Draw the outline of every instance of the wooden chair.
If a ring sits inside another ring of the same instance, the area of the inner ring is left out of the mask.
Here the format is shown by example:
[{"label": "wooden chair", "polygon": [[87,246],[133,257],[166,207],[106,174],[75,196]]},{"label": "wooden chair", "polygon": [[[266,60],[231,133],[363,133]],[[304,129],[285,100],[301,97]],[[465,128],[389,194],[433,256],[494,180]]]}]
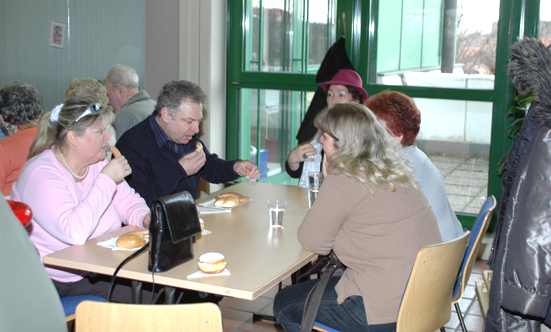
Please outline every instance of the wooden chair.
[{"label": "wooden chair", "polygon": [[[455,284],[467,246],[470,232],[468,230],[462,237],[445,243],[428,246],[421,249],[416,258],[402,300],[399,311],[396,332],[432,332],[438,329],[444,330],[444,325],[450,320],[451,312],[452,295]],[[333,329],[316,322],[314,326],[314,331],[337,331]]]},{"label": "wooden chair", "polygon": [[496,200],[494,196],[490,196],[483,205],[472,228],[468,246],[465,254],[460,272],[455,285],[452,302],[454,305],[463,331],[468,332],[467,331],[459,304],[459,302],[462,298],[466,286],[470,277],[473,265],[477,258],[482,240],[487,231],[491,218],[496,207]]},{"label": "wooden chair", "polygon": [[439,329],[443,330],[444,325],[450,320],[451,312],[452,295],[455,283],[466,249],[470,232],[466,232],[462,237],[442,244],[428,246],[420,250],[415,261],[400,307],[397,324],[397,332],[431,332]]},{"label": "wooden chair", "polygon": [[222,332],[222,320],[220,308],[212,303],[169,305],[145,305],[110,303],[84,301],[77,306],[75,323],[76,332],[119,331],[147,332],[156,331],[168,332],[173,331]]}]

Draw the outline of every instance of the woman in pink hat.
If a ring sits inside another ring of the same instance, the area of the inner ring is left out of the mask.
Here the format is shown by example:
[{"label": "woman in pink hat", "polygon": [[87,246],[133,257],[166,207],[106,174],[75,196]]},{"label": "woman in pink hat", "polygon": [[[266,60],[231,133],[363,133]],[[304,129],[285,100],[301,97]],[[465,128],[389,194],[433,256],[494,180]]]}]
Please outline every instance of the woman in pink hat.
[{"label": "woman in pink hat", "polygon": [[[328,106],[339,103],[345,103],[349,102],[362,103],[368,99],[368,95],[363,86],[362,80],[358,73],[350,69],[341,69],[331,80],[320,84],[320,86],[326,93],[326,99]],[[308,187],[308,172],[321,172],[322,150],[322,146],[319,141],[320,133],[318,132],[310,142],[303,142],[290,152],[286,164],[287,173],[293,178],[300,178],[299,187]]]}]

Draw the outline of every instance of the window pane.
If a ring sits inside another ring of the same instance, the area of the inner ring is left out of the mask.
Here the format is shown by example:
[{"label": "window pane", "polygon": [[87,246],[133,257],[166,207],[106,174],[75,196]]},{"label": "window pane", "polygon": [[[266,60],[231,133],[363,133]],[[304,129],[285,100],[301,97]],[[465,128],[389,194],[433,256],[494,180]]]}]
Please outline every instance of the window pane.
[{"label": "window pane", "polygon": [[488,174],[492,113],[492,103],[482,102],[446,100],[414,98],[416,104],[421,111],[421,128],[416,141],[419,148],[425,152],[441,172],[444,180],[448,197],[452,206],[456,212],[472,213],[477,214],[487,197]]},{"label": "window pane", "polygon": [[369,60],[376,63],[377,77],[369,79],[380,84],[420,86],[472,89],[493,89],[494,85],[496,45],[497,41],[497,23],[499,15],[499,0],[457,0],[457,8],[444,8],[448,1],[436,0],[379,0],[376,35],[377,53]]},{"label": "window pane", "polygon": [[240,159],[248,159],[258,164],[261,174],[259,179],[277,183],[296,184],[287,175],[285,169],[285,162],[290,151],[296,143],[295,136],[301,121],[304,105],[309,103],[307,92],[249,89],[240,89],[240,101],[239,142],[238,155]]},{"label": "window pane", "polygon": [[551,1],[547,0],[541,0],[540,5],[540,14],[539,31],[538,35],[540,40],[547,46],[551,44]]},{"label": "window pane", "polygon": [[[335,21],[336,0],[327,0],[310,2],[287,0],[248,0],[245,7],[246,13],[244,71],[251,71],[308,73],[316,73],[318,67],[330,46],[334,43],[336,30]],[[310,3],[310,8],[305,7]]]}]

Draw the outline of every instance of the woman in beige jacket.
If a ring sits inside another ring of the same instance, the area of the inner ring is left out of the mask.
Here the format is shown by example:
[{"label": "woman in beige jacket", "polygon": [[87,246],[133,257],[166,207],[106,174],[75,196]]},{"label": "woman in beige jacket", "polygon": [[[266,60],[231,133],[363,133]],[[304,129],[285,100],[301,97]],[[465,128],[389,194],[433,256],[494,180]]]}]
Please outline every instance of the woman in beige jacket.
[{"label": "woman in beige jacket", "polygon": [[[299,239],[305,249],[313,251],[320,255],[327,255],[332,249],[347,268],[342,276],[331,278],[323,296],[316,321],[342,331],[392,331],[395,327],[401,298],[417,253],[424,246],[441,242],[441,238],[435,217],[426,198],[418,187],[412,171],[394,149],[392,140],[384,127],[369,109],[362,105],[348,103],[335,105],[321,112],[315,120],[316,127],[322,131],[321,141],[325,153],[324,170],[326,177],[316,200],[298,232]],[[275,317],[287,331],[299,331],[304,303],[307,295],[318,279],[284,288],[276,297],[274,307]]]}]

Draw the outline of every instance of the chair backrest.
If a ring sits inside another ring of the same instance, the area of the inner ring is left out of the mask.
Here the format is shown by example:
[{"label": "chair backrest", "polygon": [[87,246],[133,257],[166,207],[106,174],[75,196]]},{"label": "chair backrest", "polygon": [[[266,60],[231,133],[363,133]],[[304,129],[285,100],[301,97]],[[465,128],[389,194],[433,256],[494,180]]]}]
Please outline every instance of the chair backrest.
[{"label": "chair backrest", "polygon": [[222,332],[222,321],[220,308],[212,303],[169,305],[145,305],[110,303],[84,301],[77,306],[75,324],[76,332],[117,331],[149,332],[154,331],[169,332],[173,331]]},{"label": "chair backrest", "polygon": [[456,280],[453,296],[453,302],[455,303],[461,300],[466,286],[471,274],[472,268],[478,254],[482,240],[488,228],[491,218],[496,207],[496,200],[494,196],[490,196],[483,205],[472,228],[468,246],[464,257],[460,272]]},{"label": "chair backrest", "polygon": [[400,307],[397,324],[397,332],[421,332],[434,331],[442,327],[449,321],[451,314],[452,292],[468,242],[469,231],[462,236],[454,240],[444,243],[425,247],[419,251],[412,269],[409,280],[404,293]]},{"label": "chair backrest", "polygon": [[5,235],[0,242],[0,267],[0,327],[0,331],[36,331],[53,332],[68,331],[63,310],[58,294],[40,259],[35,247],[29,238],[27,230],[20,223],[12,212],[11,208],[2,195],[0,199],[0,227]]}]

